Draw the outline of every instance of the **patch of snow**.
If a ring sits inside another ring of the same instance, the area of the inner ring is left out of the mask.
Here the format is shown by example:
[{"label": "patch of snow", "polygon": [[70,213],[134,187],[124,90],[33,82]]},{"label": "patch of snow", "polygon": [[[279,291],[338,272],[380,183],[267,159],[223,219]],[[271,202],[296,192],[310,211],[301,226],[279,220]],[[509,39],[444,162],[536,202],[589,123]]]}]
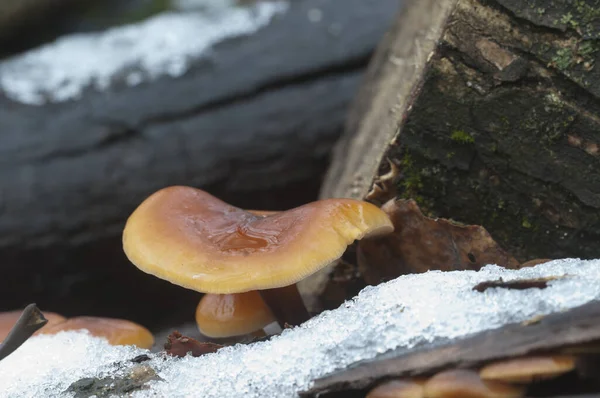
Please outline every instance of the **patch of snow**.
[{"label": "patch of snow", "polygon": [[90,336],[85,330],[76,332],[61,332],[55,335],[42,335],[36,336],[27,341],[23,346],[0,362],[0,397],[6,398],[19,397],[61,397],[63,392],[75,381],[85,377],[103,376],[113,374],[118,369],[117,364],[120,360],[133,358],[141,353],[148,352],[132,346],[112,346],[108,344],[107,340]]},{"label": "patch of snow", "polygon": [[249,7],[237,7],[230,1],[225,2],[213,0],[187,0],[187,7],[202,6],[202,11],[192,12],[169,12],[158,15],[141,23],[113,28],[101,33],[75,34],[59,39],[55,42],[14,57],[0,63],[0,88],[8,98],[27,104],[40,105],[49,102],[61,102],[78,98],[86,88],[91,87],[99,91],[107,90],[117,81],[133,86],[164,76],[178,77],[186,72],[192,62],[206,55],[208,50],[216,44],[229,38],[251,34],[268,24],[274,16],[286,12],[289,6],[288,2],[261,2]]},{"label": "patch of snow", "polygon": [[[369,359],[395,348],[413,348],[500,327],[509,323],[521,322],[536,316],[567,310],[600,298],[600,260],[564,259],[514,271],[489,264],[480,271],[433,272],[404,276],[379,286],[366,288],[356,297],[335,310],[325,312],[297,328],[284,330],[282,334],[266,342],[228,347],[204,357],[163,360],[159,355],[146,364],[154,367],[163,381],[151,381],[151,389],[134,392],[133,397],[167,396],[172,397],[294,397],[300,391],[310,387],[311,381],[359,360]],[[34,337],[0,363],[0,387],[9,393],[0,395],[17,398],[39,396],[60,397],[68,385],[82,377],[94,375],[105,376],[116,359],[127,359],[147,351],[131,348],[111,347],[102,340],[73,332],[56,335]],[[478,283],[501,278],[505,281],[563,275],[566,277],[549,282],[547,289],[514,290],[493,288],[480,293],[471,289]]]}]

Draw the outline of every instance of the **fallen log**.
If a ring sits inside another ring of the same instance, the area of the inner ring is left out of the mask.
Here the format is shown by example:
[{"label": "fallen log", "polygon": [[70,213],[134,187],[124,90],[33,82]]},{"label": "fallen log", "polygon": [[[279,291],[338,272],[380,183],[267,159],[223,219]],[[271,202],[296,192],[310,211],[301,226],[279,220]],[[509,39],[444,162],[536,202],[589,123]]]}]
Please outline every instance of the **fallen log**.
[{"label": "fallen log", "polygon": [[[586,344],[592,343],[597,344],[600,340],[600,303],[593,302],[563,313],[549,315],[531,323],[522,323],[509,325],[456,341],[430,348],[425,347],[413,350],[401,349],[383,354],[377,358],[359,363],[315,381],[313,387],[300,395],[307,397],[325,397],[334,395],[345,396],[359,392],[363,393],[380,381],[396,377],[431,375],[441,370],[455,368],[473,368],[491,361],[533,354],[565,352],[573,352],[573,348],[582,345],[588,354],[594,354]],[[562,391],[553,391],[558,395]]]},{"label": "fallen log", "polygon": [[[516,1],[443,0],[445,1],[409,1],[373,57],[368,74],[347,121],[345,133],[336,149],[320,196],[365,198],[380,204],[394,197],[415,199],[426,216],[450,218],[459,222],[484,226],[499,243],[519,260],[568,257],[598,258],[600,251],[600,172],[600,70],[597,64],[599,59],[600,15],[595,1],[570,2]],[[328,282],[328,276],[306,281],[305,294],[318,296]],[[395,168],[399,171],[395,177],[386,179]]]}]

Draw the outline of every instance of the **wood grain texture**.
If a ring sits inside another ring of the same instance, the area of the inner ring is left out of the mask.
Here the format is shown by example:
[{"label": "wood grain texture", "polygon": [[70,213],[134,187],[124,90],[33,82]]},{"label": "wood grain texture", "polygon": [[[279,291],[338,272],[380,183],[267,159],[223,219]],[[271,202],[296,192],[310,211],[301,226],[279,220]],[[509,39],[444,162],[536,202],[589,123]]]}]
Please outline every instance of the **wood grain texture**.
[{"label": "wood grain texture", "polygon": [[[597,40],[600,30],[600,19],[595,0],[553,3],[552,8],[542,1],[482,0],[437,1],[433,13],[419,9],[424,3],[405,3],[404,11],[379,47],[347,122],[345,133],[337,146],[320,196],[367,198],[379,204],[392,197],[415,200],[426,215],[485,227],[500,245],[522,262],[534,258],[599,257],[600,247],[596,243],[600,237],[600,164],[600,48]],[[389,190],[383,192],[376,183],[390,171],[390,161],[400,172],[388,183]],[[325,272],[307,283],[323,290],[330,278]],[[431,18],[431,27],[418,30],[418,18]],[[416,48],[427,49],[425,57],[416,57]],[[430,43],[429,47],[415,43]]]}]

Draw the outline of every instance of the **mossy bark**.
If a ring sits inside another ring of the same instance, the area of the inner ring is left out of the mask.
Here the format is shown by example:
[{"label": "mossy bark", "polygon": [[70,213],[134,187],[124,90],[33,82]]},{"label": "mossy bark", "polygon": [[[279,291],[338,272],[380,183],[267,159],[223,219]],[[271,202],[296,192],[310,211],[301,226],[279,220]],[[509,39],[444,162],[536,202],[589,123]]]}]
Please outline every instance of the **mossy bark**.
[{"label": "mossy bark", "polygon": [[[506,248],[521,260],[539,257],[600,257],[600,223],[600,64],[600,1],[566,1],[460,0],[453,2],[452,10],[444,24],[435,49],[429,55],[421,76],[412,80],[414,94],[400,112],[389,112],[386,118],[374,121],[368,118],[375,111],[364,103],[373,104],[380,92],[361,99],[362,106],[355,105],[353,118],[361,122],[349,125],[344,141],[339,147],[322,196],[368,197],[376,201],[395,195],[416,199],[427,215],[451,218],[466,223],[483,225]],[[387,137],[386,149],[380,153],[379,165],[370,175],[355,164],[349,164],[344,160],[368,150],[360,142],[366,131],[388,124],[395,126]],[[374,183],[389,167],[386,158],[400,166],[401,171],[390,192],[367,195]],[[380,62],[365,85],[393,92],[397,87],[384,84],[394,72]],[[398,35],[379,49],[379,53],[389,53],[398,42],[407,41],[411,37]],[[340,162],[348,169],[343,175],[335,171]],[[355,184],[357,176],[367,183]],[[396,104],[387,102],[386,107],[393,109]]]}]

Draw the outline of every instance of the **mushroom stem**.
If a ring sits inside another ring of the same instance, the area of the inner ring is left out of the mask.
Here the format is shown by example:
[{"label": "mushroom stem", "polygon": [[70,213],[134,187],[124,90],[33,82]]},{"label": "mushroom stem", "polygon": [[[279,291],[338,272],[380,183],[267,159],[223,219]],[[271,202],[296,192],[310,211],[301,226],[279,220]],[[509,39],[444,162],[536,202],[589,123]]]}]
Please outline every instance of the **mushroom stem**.
[{"label": "mushroom stem", "polygon": [[296,326],[310,319],[310,316],[299,292],[296,284],[272,289],[260,290],[261,297],[271,310],[277,321],[283,329],[286,323],[291,326]]},{"label": "mushroom stem", "polygon": [[0,344],[0,361],[12,353],[17,349],[34,333],[46,324],[48,321],[36,305],[37,304],[29,304],[24,310],[20,318],[15,324],[2,344]]}]

